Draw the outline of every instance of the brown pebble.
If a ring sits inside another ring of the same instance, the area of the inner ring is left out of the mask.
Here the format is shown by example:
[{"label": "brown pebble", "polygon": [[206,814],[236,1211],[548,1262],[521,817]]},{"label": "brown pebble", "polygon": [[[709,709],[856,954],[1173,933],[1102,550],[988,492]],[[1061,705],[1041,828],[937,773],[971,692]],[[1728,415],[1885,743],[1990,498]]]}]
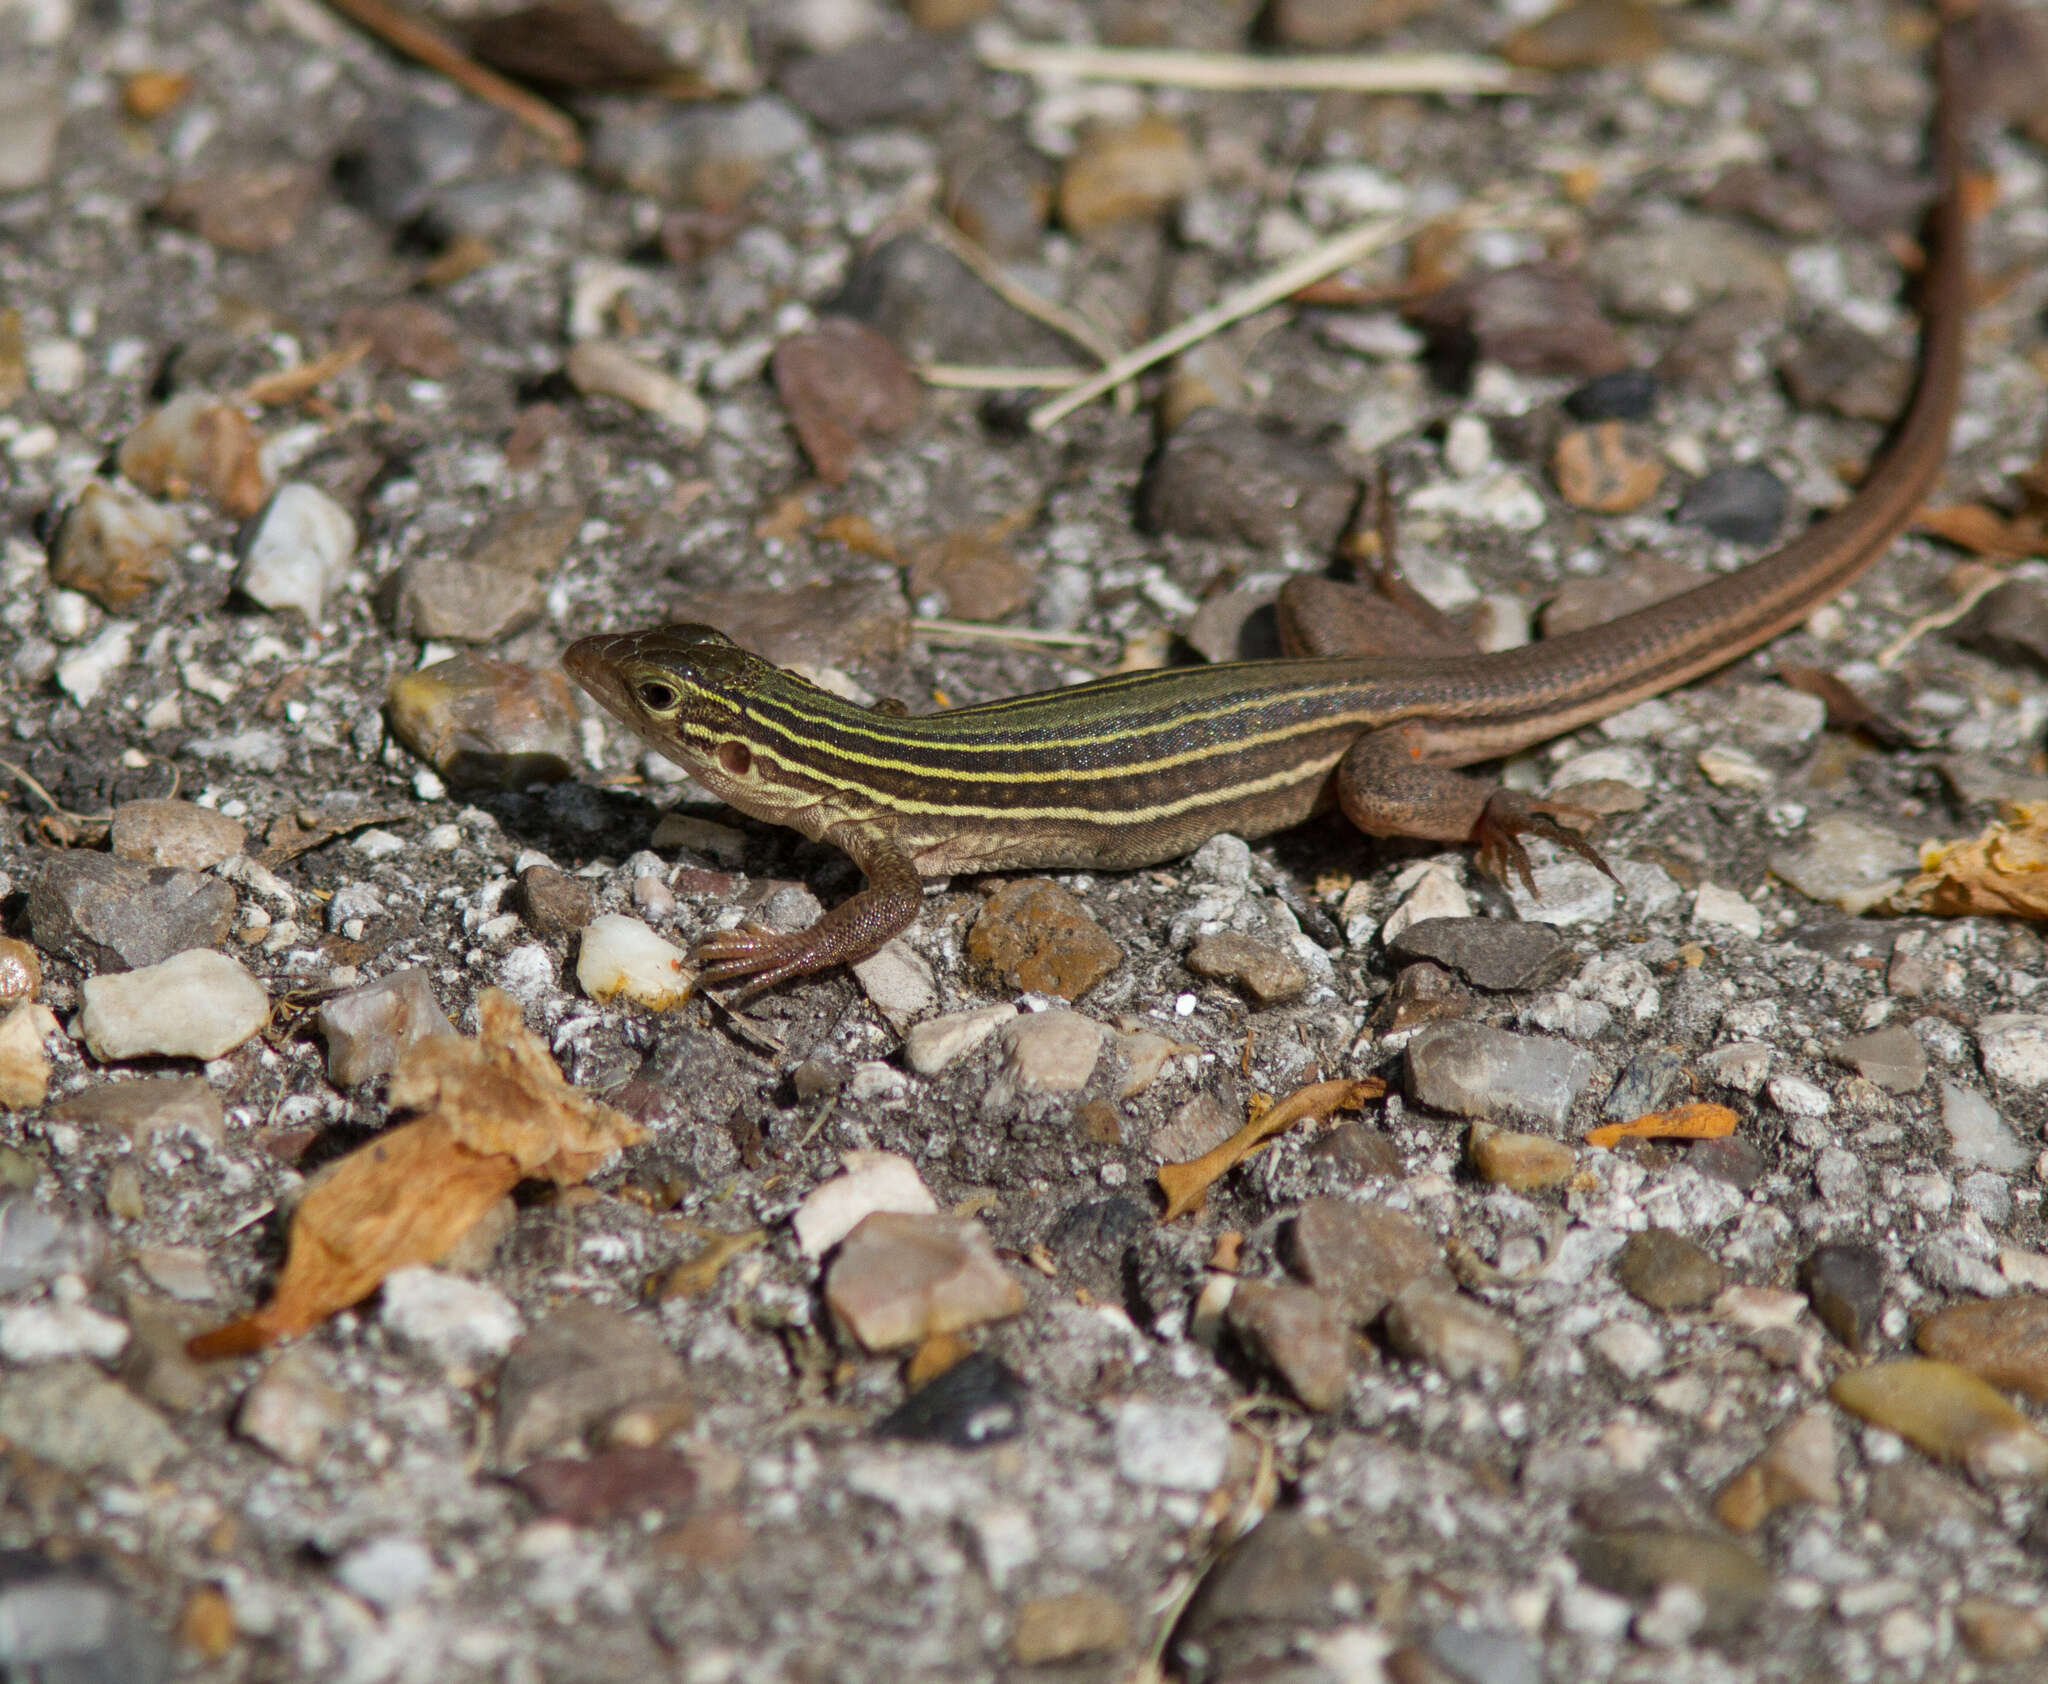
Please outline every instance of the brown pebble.
[{"label": "brown pebble", "polygon": [[1115,1106],[1105,1100],[1092,1100],[1084,1103],[1076,1112],[1076,1127],[1081,1139],[1093,1144],[1114,1146],[1121,1143],[1123,1136],[1122,1120]]},{"label": "brown pebble", "polygon": [[227,1655],[235,1640],[236,1630],[231,1603],[218,1587],[207,1585],[194,1589],[187,1598],[177,1623],[177,1637],[180,1644],[208,1661],[219,1661]]},{"label": "brown pebble", "polygon": [[1048,1665],[1073,1660],[1091,1654],[1112,1654],[1128,1648],[1132,1635],[1132,1620],[1122,1605],[1098,1591],[1076,1591],[1069,1594],[1031,1599],[1020,1605],[1011,1640],[1011,1653],[1018,1663],[1028,1666]]},{"label": "brown pebble", "polygon": [[290,243],[321,187],[321,171],[301,165],[265,165],[229,170],[177,182],[158,204],[158,213],[167,221],[196,230],[204,240],[222,249],[248,253],[272,252]]},{"label": "brown pebble", "polygon": [[240,409],[199,392],[182,394],[148,415],[122,441],[115,456],[119,470],[130,482],[149,494],[177,500],[198,494],[226,513],[244,519],[262,507],[270,492],[254,428]]},{"label": "brown pebble", "polygon": [[1972,1300],[1953,1304],[1922,1321],[1915,1331],[1915,1343],[1924,1354],[1962,1367],[2001,1388],[2018,1391],[2037,1401],[2048,1402],[2048,1297],[2029,1295],[1999,1300]]},{"label": "brown pebble", "polygon": [[579,753],[574,704],[566,678],[556,669],[539,669],[468,652],[394,679],[387,697],[387,715],[395,737],[454,784],[512,789],[570,778]]},{"label": "brown pebble", "polygon": [[1651,499],[1663,481],[1663,465],[1654,454],[1642,446],[1625,422],[1605,421],[1567,430],[1559,439],[1552,456],[1552,473],[1561,495],[1572,505],[1598,513],[1618,514],[1632,511]]},{"label": "brown pebble", "polygon": [[1617,1276],[1625,1290],[1650,1307],[1667,1311],[1697,1308],[1712,1302],[1726,1284],[1726,1274],[1720,1263],[1696,1243],[1670,1229],[1652,1227],[1630,1235],[1617,1260]]},{"label": "brown pebble", "polygon": [[1200,938],[1186,958],[1187,969],[1200,977],[1227,982],[1239,988],[1258,1005],[1270,1005],[1295,998],[1307,990],[1310,977],[1295,956],[1277,945],[1229,930]]},{"label": "brown pebble", "polygon": [[198,804],[174,799],[148,799],[122,803],[112,814],[110,848],[115,855],[149,865],[206,871],[244,851],[248,832],[240,822]]},{"label": "brown pebble", "polygon": [[1571,1178],[1577,1163],[1571,1146],[1546,1136],[1498,1129],[1479,1123],[1473,1129],[1468,1150],[1474,1170],[1486,1182],[1519,1191],[1536,1191],[1558,1186]]},{"label": "brown pebble", "polygon": [[528,926],[543,937],[568,937],[586,927],[596,915],[596,897],[590,885],[551,866],[536,864],[519,875],[518,909]]},{"label": "brown pebble", "polygon": [[185,99],[192,85],[192,77],[187,73],[147,68],[132,73],[122,82],[121,99],[124,113],[140,121],[150,121],[169,112]]},{"label": "brown pebble", "polygon": [[847,317],[822,317],[812,330],[783,339],[771,357],[771,372],[778,393],[805,452],[819,476],[830,484],[844,484],[862,443],[899,434],[915,420],[922,403],[922,386],[896,346],[873,328]]},{"label": "brown pebble", "polygon": [[1665,46],[1665,31],[1656,7],[1639,0],[1577,0],[1507,36],[1496,49],[1508,63],[1531,69],[1562,70],[1641,62],[1656,55]]},{"label": "brown pebble", "polygon": [[687,1513],[695,1502],[698,1486],[696,1469],[682,1453],[666,1449],[622,1447],[600,1452],[587,1458],[545,1458],[528,1463],[511,1477],[511,1482],[531,1499],[543,1514],[584,1526],[599,1525],[618,1517],[643,1515],[651,1511],[671,1520]]},{"label": "brown pebble", "polygon": [[1955,1607],[1956,1624],[1964,1645],[1979,1659],[1994,1662],[2010,1662],[2028,1659],[2038,1653],[2048,1641],[2048,1625],[2041,1610],[1982,1595],[1964,1596]]},{"label": "brown pebble", "polygon": [[740,1512],[729,1506],[691,1516],[680,1525],[657,1534],[653,1540],[654,1547],[663,1555],[688,1565],[707,1567],[728,1565],[744,1556],[751,1542],[751,1535]]},{"label": "brown pebble", "polygon": [[109,611],[117,612],[133,604],[167,576],[173,552],[184,533],[176,510],[154,503],[133,487],[118,481],[91,480],[83,487],[64,519],[51,556],[50,573],[53,583],[88,595]]},{"label": "brown pebble", "polygon": [[935,592],[942,596],[946,615],[972,621],[996,621],[1028,604],[1036,575],[1016,558],[998,536],[987,531],[963,531],[916,547],[908,557],[908,585],[913,599]]},{"label": "brown pebble", "polygon": [[1280,1378],[1299,1401],[1311,1411],[1326,1412],[1339,1406],[1346,1396],[1353,1346],[1347,1327],[1328,1301],[1307,1286],[1247,1279],[1238,1283],[1226,1311],[1230,1328],[1249,1353]]},{"label": "brown pebble", "polygon": [[445,312],[416,299],[405,298],[345,312],[335,328],[335,339],[342,344],[367,339],[372,358],[389,367],[429,379],[443,379],[461,367],[463,355],[454,321]]},{"label": "brown pebble", "polygon": [[1004,884],[983,906],[968,934],[969,955],[976,964],[996,974],[1008,988],[1077,1000],[1120,965],[1124,955],[1073,894],[1044,878],[1028,878]]},{"label": "brown pebble", "polygon": [[1086,236],[1120,223],[1157,217],[1192,190],[1200,177],[1194,148],[1180,125],[1162,116],[1148,115],[1131,124],[1100,127],[1089,134],[1066,162],[1056,191],[1060,219],[1071,232]]},{"label": "brown pebble", "polygon": [[0,1005],[11,1006],[21,1001],[33,998],[39,992],[42,981],[42,969],[37,951],[27,943],[12,937],[0,937]]}]

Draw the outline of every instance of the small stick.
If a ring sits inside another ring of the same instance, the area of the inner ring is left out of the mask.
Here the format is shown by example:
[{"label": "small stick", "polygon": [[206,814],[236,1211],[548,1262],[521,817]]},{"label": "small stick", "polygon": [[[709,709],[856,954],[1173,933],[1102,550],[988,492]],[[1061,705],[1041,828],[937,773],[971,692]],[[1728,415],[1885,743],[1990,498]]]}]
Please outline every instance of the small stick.
[{"label": "small stick", "polygon": [[237,394],[239,402],[267,407],[275,407],[294,402],[310,394],[327,381],[362,359],[372,347],[371,339],[363,338],[339,346],[316,358],[258,377]]},{"label": "small stick", "polygon": [[1928,633],[1941,629],[1963,618],[1992,590],[2009,581],[2003,571],[1987,569],[1985,575],[1976,580],[1957,602],[1947,609],[1923,616],[1910,623],[1903,632],[1876,655],[1875,664],[1882,670],[1890,670]]},{"label": "small stick", "polygon": [[981,48],[981,62],[992,69],[1036,76],[1116,81],[1217,91],[1336,91],[1374,93],[1427,93],[1502,94],[1540,87],[1544,79],[1477,55],[1446,53],[1264,56],[1163,49],[1110,49],[1088,46],[994,43]]},{"label": "small stick", "polygon": [[1114,360],[1093,377],[1033,410],[1028,419],[1032,430],[1043,433],[1077,409],[1155,365],[1245,317],[1286,299],[1290,294],[1407,235],[1418,225],[1411,218],[1383,217],[1358,224],[1225,297],[1164,334]]},{"label": "small stick", "polygon": [[928,233],[1009,305],[1049,326],[1082,347],[1106,365],[1117,357],[1119,348],[1084,317],[1016,282],[988,251],[946,219],[934,215],[928,219]]},{"label": "small stick", "polygon": [[1070,367],[978,365],[937,363],[920,366],[916,372],[925,383],[938,388],[976,390],[1059,389],[1072,386],[1087,378],[1091,370]]},{"label": "small stick", "polygon": [[1028,628],[1009,627],[948,619],[918,617],[909,622],[913,633],[957,641],[1007,641],[1061,647],[1091,647],[1111,640],[1086,635]]},{"label": "small stick", "polygon": [[502,109],[546,142],[557,162],[570,168],[582,162],[583,144],[576,126],[564,112],[477,62],[440,31],[385,0],[325,0],[328,5],[392,47],[452,81],[470,93]]}]

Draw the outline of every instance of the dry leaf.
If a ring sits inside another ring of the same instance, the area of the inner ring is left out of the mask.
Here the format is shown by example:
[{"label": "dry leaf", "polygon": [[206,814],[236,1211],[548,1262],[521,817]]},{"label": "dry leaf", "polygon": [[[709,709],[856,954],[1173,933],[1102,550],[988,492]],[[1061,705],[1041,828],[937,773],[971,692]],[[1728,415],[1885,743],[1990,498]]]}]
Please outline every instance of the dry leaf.
[{"label": "dry leaf", "polygon": [[1994,915],[2048,920],[2048,803],[2023,803],[2010,806],[2007,819],[1994,824],[1974,839],[1922,845],[1921,874],[1899,886],[1883,903],[1883,910],[1899,913],[1928,913],[1941,916]]},{"label": "dry leaf", "polygon": [[522,1180],[539,1175],[563,1185],[580,1181],[612,1152],[641,1138],[642,1130],[621,1115],[566,1083],[544,1044],[528,1030],[516,1002],[493,988],[479,996],[479,1038],[432,1037],[407,1049],[390,1084],[393,1108],[422,1112],[342,1159],[309,1187],[292,1217],[289,1254],[270,1302],[262,1309],[192,1340],[187,1349],[199,1360],[242,1354],[302,1332],[369,1295],[392,1270],[443,1259],[477,1220]]},{"label": "dry leaf", "polygon": [[1311,1084],[1297,1090],[1250,1120],[1230,1138],[1193,1160],[1161,1165],[1156,1177],[1169,1202],[1160,1220],[1169,1221],[1201,1207],[1209,1187],[1265,1141],[1306,1120],[1319,1120],[1341,1110],[1357,1109],[1386,1091],[1385,1083],[1376,1077],[1353,1081],[1339,1080]]},{"label": "dry leaf", "polygon": [[2007,517],[1981,504],[1956,504],[1922,508],[1914,520],[1915,529],[1928,532],[1972,553],[2004,560],[2015,560],[2048,553],[2048,532],[2039,520],[2027,516]]},{"label": "dry leaf", "polygon": [[1666,1111],[1648,1113],[1629,1121],[1596,1127],[1583,1135],[1586,1144],[1600,1148],[1612,1148],[1625,1138],[1719,1139],[1734,1134],[1738,1118],[1728,1107],[1710,1103],[1690,1103]]}]

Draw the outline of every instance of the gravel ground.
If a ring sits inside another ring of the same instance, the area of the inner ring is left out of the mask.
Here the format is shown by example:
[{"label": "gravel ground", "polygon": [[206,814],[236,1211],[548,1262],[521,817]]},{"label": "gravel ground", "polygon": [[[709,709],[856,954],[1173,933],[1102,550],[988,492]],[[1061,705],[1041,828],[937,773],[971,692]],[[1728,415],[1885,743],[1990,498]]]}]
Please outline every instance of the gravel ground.
[{"label": "gravel ground", "polygon": [[[1488,884],[1461,854],[1365,843],[1334,820],[1143,872],[935,885],[918,928],[873,962],[726,1007],[658,1004],[677,948],[740,914],[798,926],[856,885],[845,860],[716,807],[548,675],[570,639],[686,613],[847,692],[930,707],[1259,646],[1278,581],[1325,564],[1382,466],[1409,574],[1494,643],[1606,616],[1839,500],[1901,398],[1911,320],[1897,298],[1928,101],[1924,18],[1868,3],[1587,9],[1521,51],[1587,61],[1507,98],[1189,93],[998,75],[975,56],[1001,39],[1318,48],[1357,42],[1492,53],[1531,5],[1058,3],[640,4],[630,16],[719,94],[567,93],[590,145],[578,166],[309,3],[0,4],[0,651],[8,693],[0,983],[17,1006],[0,1039],[0,1676],[41,1680],[1222,1680],[1315,1683],[2038,1678],[2048,1621],[2044,950],[2019,921],[1858,916],[1856,891],[2047,789],[2048,589],[2025,564],[1969,618],[1877,655],[1976,581],[1960,552],[1916,535],[1809,625],[1719,677],[1518,759],[1508,780],[1595,803],[1621,886],[1539,845],[1537,898]],[[498,988],[568,1076],[642,1131],[594,1171],[531,1176],[372,1297],[263,1352],[199,1364],[183,1343],[269,1297],[307,1184],[387,1129],[401,1043],[491,1023]],[[1982,308],[1944,501],[2018,511],[2043,437],[2048,223],[2048,21],[2000,10]],[[1364,261],[1318,303],[1262,315],[1041,435],[1017,392],[921,388],[908,365],[1087,365],[1072,336],[1005,306],[928,231],[943,210],[1092,341],[1132,345],[1361,216],[1443,217],[1491,192],[1508,207]],[[1157,1170],[1219,1146],[1267,1096],[1376,1076],[1390,1089],[1289,1129],[1164,1223]],[[1840,675],[1896,727],[1882,746],[1782,680],[1797,665]],[[1588,1130],[1683,1107],[1708,1137],[1586,1143]],[[533,27],[547,73],[571,80],[591,51]]]}]

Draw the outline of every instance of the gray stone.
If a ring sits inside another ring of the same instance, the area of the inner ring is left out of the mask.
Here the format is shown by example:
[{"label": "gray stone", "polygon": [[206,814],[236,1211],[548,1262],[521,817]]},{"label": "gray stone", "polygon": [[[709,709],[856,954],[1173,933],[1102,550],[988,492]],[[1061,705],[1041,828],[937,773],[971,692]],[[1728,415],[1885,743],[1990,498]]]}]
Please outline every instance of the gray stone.
[{"label": "gray stone", "polygon": [[1289,1266],[1358,1326],[1375,1319],[1391,1301],[1417,1279],[1432,1278],[1447,1288],[1451,1282],[1438,1240],[1413,1217],[1377,1204],[1361,1204],[1338,1198],[1319,1198],[1305,1203],[1285,1232]]},{"label": "gray stone", "polygon": [[1430,1281],[1418,1281],[1393,1300],[1386,1313],[1387,1342],[1400,1355],[1425,1361],[1455,1382],[1474,1378],[1483,1384],[1510,1381],[1520,1373],[1524,1354],[1521,1341],[1504,1316]]},{"label": "gray stone", "polygon": [[1849,1350],[1862,1354],[1869,1351],[1882,1307],[1885,1277],[1883,1258],[1874,1246],[1853,1242],[1834,1242],[1817,1247],[1800,1266],[1800,1281],[1818,1317]]},{"label": "gray stone", "polygon": [[0,1189],[0,1295],[11,1294],[66,1273],[92,1275],[104,1255],[105,1238],[98,1226],[83,1215],[60,1204],[42,1205],[26,1189]]},{"label": "gray stone", "polygon": [[1291,1284],[1248,1279],[1237,1283],[1226,1314],[1231,1329],[1248,1352],[1278,1376],[1306,1408],[1320,1412],[1336,1408],[1345,1398],[1353,1351],[1352,1337],[1331,1304],[1312,1289]]},{"label": "gray stone", "polygon": [[1139,517],[1146,530],[1186,537],[1231,540],[1271,550],[1292,542],[1315,554],[1325,553],[1338,537],[1358,497],[1357,483],[1326,449],[1267,432],[1250,417],[1215,408],[1201,409],[1172,434],[1153,462],[1138,490]]},{"label": "gray stone", "polygon": [[957,46],[921,32],[903,36],[871,39],[836,52],[808,55],[792,62],[779,78],[780,91],[804,114],[827,131],[840,132],[888,124],[924,124],[942,117],[964,96],[970,63]]},{"label": "gray stone", "polygon": [[1231,931],[1201,937],[1187,955],[1187,968],[1197,976],[1227,982],[1239,988],[1257,1005],[1270,1005],[1295,998],[1306,990],[1310,978],[1293,954],[1276,944]]},{"label": "gray stone", "polygon": [[181,1440],[156,1411],[86,1361],[63,1361],[12,1370],[0,1386],[0,1435],[36,1458],[78,1475],[107,1471],[133,1484],[143,1484],[184,1451]]},{"label": "gray stone", "polygon": [[1560,981],[1571,969],[1576,956],[1571,943],[1550,924],[1478,918],[1428,918],[1409,925],[1389,944],[1389,952],[1401,962],[1424,958],[1450,970],[1475,987],[1496,993],[1545,987]]},{"label": "gray stone", "polygon": [[1461,1684],[1542,1684],[1542,1667],[1539,1653],[1526,1638],[1514,1633],[1445,1624],[1437,1627],[1429,1636],[1426,1647],[1432,1659]]},{"label": "gray stone", "polygon": [[169,1645],[150,1620],[115,1587],[86,1564],[74,1560],[57,1562],[25,1548],[0,1551],[0,1675],[23,1684],[162,1684],[171,1674],[174,1659]]},{"label": "gray stone", "polygon": [[218,1143],[225,1138],[225,1116],[219,1097],[202,1077],[167,1076],[99,1083],[70,1096],[50,1108],[50,1117],[84,1127],[118,1134],[137,1146],[146,1145],[155,1134],[181,1128]]},{"label": "gray stone", "polygon": [[495,1451],[499,1465],[512,1468],[543,1452],[573,1443],[611,1416],[633,1405],[676,1397],[684,1392],[686,1377],[682,1363],[667,1346],[651,1320],[571,1300],[533,1328],[513,1348],[498,1378]]},{"label": "gray stone", "polygon": [[1222,1482],[1228,1467],[1230,1428],[1227,1418],[1218,1410],[1192,1404],[1162,1402],[1146,1398],[1130,1398],[1118,1409],[1114,1431],[1115,1454],[1119,1473],[1125,1480],[1140,1486],[1207,1493]]},{"label": "gray stone", "polygon": [[682,203],[729,203],[741,196],[767,167],[804,147],[809,139],[805,121],[780,98],[762,96],[736,103],[706,102],[680,104],[642,99],[608,98],[592,102],[588,168],[595,177],[641,194]]},{"label": "gray stone", "polygon": [[2011,1173],[2026,1167],[2031,1156],[1989,1099],[1972,1089],[1945,1082],[1941,1084],[1943,1122],[1948,1130],[1954,1161],[1965,1166]]},{"label": "gray stone", "polygon": [[1699,1596],[1705,1609],[1698,1631],[1709,1638],[1729,1635],[1746,1625],[1768,1597],[1772,1582],[1769,1572],[1742,1548],[1718,1533],[1641,1528],[1586,1536],[1573,1545],[1572,1554],[1585,1580],[1633,1600],[1648,1601],[1673,1584],[1688,1587]]},{"label": "gray stone", "polygon": [[392,1073],[407,1048],[431,1036],[456,1033],[434,993],[426,970],[409,966],[322,1003],[317,1020],[328,1046],[328,1078],[339,1087],[356,1087]]},{"label": "gray stone", "polygon": [[235,891],[219,879],[169,867],[147,867],[109,855],[77,850],[48,856],[30,892],[28,914],[31,938],[42,952],[61,954],[96,972],[122,971],[152,966],[188,949],[212,947],[226,938],[236,905]]},{"label": "gray stone", "polygon": [[1699,1308],[1713,1301],[1726,1283],[1726,1273],[1715,1259],[1695,1243],[1672,1230],[1653,1227],[1632,1234],[1617,1257],[1616,1271],[1621,1284],[1630,1294],[1651,1307],[1667,1311]]},{"label": "gray stone", "polygon": [[1896,1025],[1847,1039],[1836,1044],[1830,1051],[1830,1057],[1886,1091],[1901,1094],[1917,1091],[1926,1081],[1927,1061],[1924,1046],[1908,1026]]},{"label": "gray stone", "polygon": [[1595,1069],[1592,1054],[1563,1041],[1528,1037],[1468,1022],[1435,1024],[1418,1032],[1405,1050],[1409,1095],[1418,1103],[1440,1111],[1492,1121],[1533,1120],[1560,1127]]},{"label": "gray stone", "polygon": [[292,481],[281,485],[249,528],[235,584],[248,598],[273,611],[293,610],[317,625],[329,597],[340,587],[356,548],[357,530],[353,517],[317,487]]}]

